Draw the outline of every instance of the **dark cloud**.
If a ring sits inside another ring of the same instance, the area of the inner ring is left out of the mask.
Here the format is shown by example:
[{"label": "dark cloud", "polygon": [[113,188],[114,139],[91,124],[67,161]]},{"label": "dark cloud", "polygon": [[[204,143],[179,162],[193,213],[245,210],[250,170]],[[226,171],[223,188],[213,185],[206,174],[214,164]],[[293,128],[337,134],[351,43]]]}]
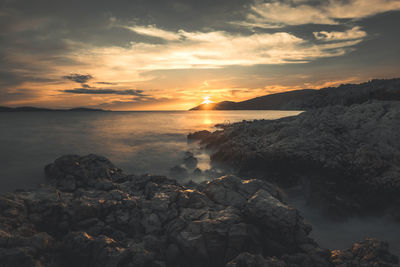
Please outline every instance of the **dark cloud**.
[{"label": "dark cloud", "polygon": [[122,95],[129,95],[143,97],[147,97],[145,96],[147,95],[143,94],[143,90],[129,89],[125,90],[105,89],[94,89],[80,88],[77,88],[73,89],[63,90],[63,92],[77,94],[103,94]]},{"label": "dark cloud", "polygon": [[25,75],[17,72],[7,71],[3,71],[0,67],[0,90],[5,89],[23,84],[25,82],[41,83],[45,83],[54,82],[55,80],[45,77],[38,77],[29,75]]},{"label": "dark cloud", "polygon": [[67,79],[78,83],[85,84],[90,80],[93,79],[93,76],[89,74],[84,75],[82,74],[70,74],[72,75],[63,76],[64,79]]},{"label": "dark cloud", "polygon": [[111,85],[117,85],[117,83],[109,82],[96,82],[96,84]]},{"label": "dark cloud", "polygon": [[30,89],[19,88],[21,89],[17,89],[11,92],[1,91],[0,89],[0,99],[3,101],[16,101],[23,100],[32,99],[38,96],[38,92]]}]

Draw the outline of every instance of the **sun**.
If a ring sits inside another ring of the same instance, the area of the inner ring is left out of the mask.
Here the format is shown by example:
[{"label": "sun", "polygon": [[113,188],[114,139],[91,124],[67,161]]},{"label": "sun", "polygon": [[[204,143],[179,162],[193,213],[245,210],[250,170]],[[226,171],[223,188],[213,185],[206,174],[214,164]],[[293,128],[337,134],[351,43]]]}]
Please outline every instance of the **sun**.
[{"label": "sun", "polygon": [[215,102],[211,101],[209,96],[205,96],[203,99],[205,100],[200,104],[204,104],[207,105]]}]

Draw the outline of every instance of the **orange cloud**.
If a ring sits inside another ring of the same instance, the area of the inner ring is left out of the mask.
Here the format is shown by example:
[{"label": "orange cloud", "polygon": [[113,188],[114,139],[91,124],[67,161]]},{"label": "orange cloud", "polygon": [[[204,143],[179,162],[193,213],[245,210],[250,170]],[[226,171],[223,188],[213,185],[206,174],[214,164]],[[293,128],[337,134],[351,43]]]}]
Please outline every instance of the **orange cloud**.
[{"label": "orange cloud", "polygon": [[306,1],[293,1],[293,5],[280,1],[274,1],[267,3],[258,0],[252,7],[253,12],[248,15],[246,21],[237,22],[239,25],[251,27],[260,27],[271,28],[282,27],[285,25],[320,24],[336,25],[341,23],[337,19],[352,19],[356,20],[389,11],[400,10],[400,2],[397,0],[351,0],[345,1],[329,0],[318,5],[310,4]]}]

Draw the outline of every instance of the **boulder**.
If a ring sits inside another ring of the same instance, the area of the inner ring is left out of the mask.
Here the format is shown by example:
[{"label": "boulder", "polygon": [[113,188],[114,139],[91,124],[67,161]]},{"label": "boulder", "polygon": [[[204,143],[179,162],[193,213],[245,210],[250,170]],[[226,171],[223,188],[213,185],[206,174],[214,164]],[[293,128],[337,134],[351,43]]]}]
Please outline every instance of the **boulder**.
[{"label": "boulder", "polygon": [[204,130],[202,131],[195,132],[193,133],[189,133],[187,137],[188,137],[188,141],[203,141],[207,140],[207,138],[211,137],[212,133],[210,131]]},{"label": "boulder", "polygon": [[125,180],[125,176],[120,169],[116,168],[109,160],[101,156],[91,154],[84,157],[81,157],[77,155],[68,155],[58,158],[54,163],[50,164],[45,167],[45,174],[50,183],[55,184],[60,190],[67,191],[74,191],[77,187],[88,186],[94,187],[99,182],[105,180],[109,180],[117,182]]},{"label": "boulder", "polygon": [[177,179],[186,179],[188,177],[188,173],[187,169],[184,168],[180,166],[176,165],[177,166],[172,167],[169,172],[169,176],[172,178]]},{"label": "boulder", "polygon": [[196,168],[198,163],[198,160],[193,156],[188,156],[186,157],[185,157],[183,161],[185,166],[189,169],[193,169],[192,170]]},{"label": "boulder", "polygon": [[399,262],[398,258],[392,255],[388,251],[388,246],[387,242],[379,241],[375,239],[367,239],[363,241],[355,243],[351,249],[341,251],[339,250],[332,250],[332,262],[337,266],[343,267],[347,267],[354,266],[354,263],[356,263],[360,266],[383,266],[392,267],[399,266]]},{"label": "boulder", "polygon": [[239,255],[233,260],[228,263],[227,263],[226,267],[286,267],[288,266],[285,262],[280,260],[276,258],[267,258],[267,259],[260,255],[257,255],[251,254],[247,252],[244,252]]}]

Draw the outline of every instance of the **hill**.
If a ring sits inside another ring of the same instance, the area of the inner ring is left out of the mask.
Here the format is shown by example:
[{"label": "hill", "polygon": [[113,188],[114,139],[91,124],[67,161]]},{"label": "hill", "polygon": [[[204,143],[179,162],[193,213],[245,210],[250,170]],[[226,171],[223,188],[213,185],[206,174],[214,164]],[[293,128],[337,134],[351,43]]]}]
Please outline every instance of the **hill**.
[{"label": "hill", "polygon": [[82,111],[106,111],[110,111],[108,110],[99,109],[83,108],[61,109],[54,109],[42,108],[26,106],[27,107],[4,107],[0,106],[0,112],[32,112],[32,111],[36,112],[40,112],[59,111],[71,112]]},{"label": "hill", "polygon": [[328,106],[333,105],[342,105],[347,106],[353,104],[362,103],[371,100],[400,100],[400,78],[394,79],[377,79],[359,84],[343,84],[338,87],[330,87],[319,89],[310,89],[296,90],[280,93],[267,95],[239,102],[225,101],[209,105],[200,105],[190,110],[201,110],[205,109],[220,110],[303,110]]}]

